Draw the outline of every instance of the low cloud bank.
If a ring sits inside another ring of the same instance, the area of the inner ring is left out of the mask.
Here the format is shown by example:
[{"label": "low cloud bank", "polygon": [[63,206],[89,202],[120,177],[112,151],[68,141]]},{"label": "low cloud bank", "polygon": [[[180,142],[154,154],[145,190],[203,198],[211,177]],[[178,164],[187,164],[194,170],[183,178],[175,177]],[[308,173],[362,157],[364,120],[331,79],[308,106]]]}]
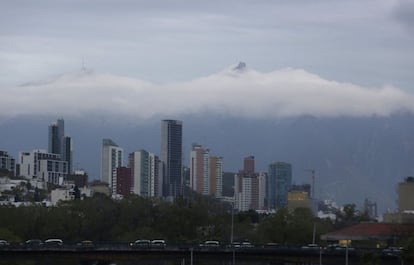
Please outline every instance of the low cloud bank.
[{"label": "low cloud bank", "polygon": [[0,88],[0,118],[10,118],[22,115],[58,115],[74,117],[95,114],[144,120],[159,117],[210,113],[227,116],[247,118],[270,119],[308,115],[323,117],[351,116],[360,117],[376,115],[385,116],[398,112],[414,112],[414,95],[394,87],[369,88],[349,83],[343,83],[327,80],[301,69],[283,69],[263,74],[239,64],[212,75],[185,82],[169,84],[156,84],[136,79],[106,74],[101,74],[84,70],[78,73],[65,74],[49,80],[29,83],[16,87]]}]

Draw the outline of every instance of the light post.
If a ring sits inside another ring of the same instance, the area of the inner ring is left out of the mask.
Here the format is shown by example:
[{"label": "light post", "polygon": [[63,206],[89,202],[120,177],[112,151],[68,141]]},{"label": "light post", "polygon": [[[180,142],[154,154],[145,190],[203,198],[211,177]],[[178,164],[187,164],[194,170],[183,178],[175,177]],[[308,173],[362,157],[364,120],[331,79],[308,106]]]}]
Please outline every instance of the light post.
[{"label": "light post", "polygon": [[348,265],[348,243],[347,241],[346,250],[346,261],[345,265]]},{"label": "light post", "polygon": [[231,219],[231,236],[230,241],[233,253],[232,258],[232,264],[235,265],[235,251],[233,243],[234,233],[234,210],[235,202],[235,198],[234,196],[232,204]]},{"label": "light post", "polygon": [[231,234],[230,241],[232,247],[233,245],[234,229],[234,201],[233,199],[231,214]]},{"label": "light post", "polygon": [[319,265],[322,265],[322,247],[319,247],[319,251],[320,249],[319,254]]}]

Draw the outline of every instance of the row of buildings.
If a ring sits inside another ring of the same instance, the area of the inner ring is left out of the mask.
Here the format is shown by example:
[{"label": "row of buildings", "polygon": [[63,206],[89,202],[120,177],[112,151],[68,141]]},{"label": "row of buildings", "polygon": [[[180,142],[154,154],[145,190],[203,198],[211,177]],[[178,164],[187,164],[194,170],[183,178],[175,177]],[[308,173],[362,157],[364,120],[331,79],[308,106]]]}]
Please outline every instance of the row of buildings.
[{"label": "row of buildings", "polygon": [[[110,139],[103,139],[101,151],[101,172],[100,180],[108,185],[110,193],[115,196],[120,195],[134,194],[146,197],[160,197],[171,199],[183,195],[184,189],[190,189],[202,195],[213,196],[234,203],[235,208],[242,210],[258,210],[283,208],[288,206],[288,202],[296,202],[302,205],[309,204],[310,192],[310,186],[292,186],[292,165],[285,162],[270,162],[267,172],[256,172],[254,156],[249,156],[244,159],[242,169],[233,175],[233,196],[223,196],[223,157],[212,155],[209,149],[197,144],[192,145],[188,167],[183,166],[183,145],[182,141],[183,129],[183,121],[175,120],[161,120],[161,128],[160,155],[144,150],[140,150],[129,153],[125,164],[124,149]],[[10,171],[31,181],[32,185],[39,188],[47,188],[50,184],[63,186],[69,182],[75,183],[79,186],[87,184],[87,176],[84,172],[73,169],[73,147],[72,138],[65,135],[64,120],[59,118],[56,123],[49,124],[48,150],[36,149],[29,152],[20,152],[16,162],[6,151],[0,151],[0,157],[1,167]]]},{"label": "row of buildings", "polygon": [[58,185],[63,183],[73,171],[72,162],[73,161],[72,138],[64,134],[64,119],[58,119],[56,123],[54,123],[49,126],[48,145],[48,150],[40,149],[36,149],[29,152],[20,152],[17,161],[5,151],[0,151],[1,169],[12,172],[17,176],[21,176],[27,179],[32,179],[37,180],[42,188],[46,187],[47,183]]}]

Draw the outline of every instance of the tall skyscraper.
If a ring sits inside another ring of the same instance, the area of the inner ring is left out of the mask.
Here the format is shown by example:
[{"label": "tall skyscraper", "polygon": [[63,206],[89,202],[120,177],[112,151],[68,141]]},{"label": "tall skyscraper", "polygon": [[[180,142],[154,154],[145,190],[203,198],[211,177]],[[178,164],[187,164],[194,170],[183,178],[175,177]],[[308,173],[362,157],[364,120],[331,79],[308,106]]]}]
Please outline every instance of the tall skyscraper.
[{"label": "tall skyscraper", "polygon": [[268,172],[268,184],[267,201],[269,209],[277,209],[287,207],[288,193],[292,184],[292,169],[291,164],[283,162],[274,162],[269,165]]},{"label": "tall skyscraper", "polygon": [[123,166],[123,149],[110,139],[103,139],[102,147],[101,152],[101,181],[108,183],[110,188],[114,194],[116,191],[116,185],[117,179],[116,172],[117,174],[116,168]]},{"label": "tall skyscraper", "polygon": [[61,158],[62,160],[67,162],[68,168],[68,174],[72,173],[73,171],[73,153],[72,142],[72,138],[68,136],[64,136],[62,142]]},{"label": "tall skyscraper", "polygon": [[62,155],[62,148],[64,133],[64,120],[62,119],[58,119],[56,123],[49,124],[48,150],[49,153],[58,154]]},{"label": "tall skyscraper", "polygon": [[221,197],[222,193],[222,189],[223,167],[222,158],[217,156],[210,156],[209,149],[204,149],[201,145],[193,144],[192,149],[190,156],[191,157],[190,166],[190,179],[189,184],[190,188],[200,194],[205,195],[213,195],[217,197]]},{"label": "tall skyscraper", "polygon": [[159,158],[158,156],[153,153],[149,153],[149,168],[150,174],[149,172],[150,182],[150,192],[149,196],[152,197],[162,197],[162,180],[163,182],[162,175],[162,163]]},{"label": "tall skyscraper", "polygon": [[48,152],[54,154],[59,154],[62,161],[66,161],[68,166],[68,174],[73,173],[73,147],[72,138],[68,136],[65,136],[64,120],[62,118],[57,120],[57,122],[49,125],[48,146]]},{"label": "tall skyscraper", "polygon": [[150,173],[150,160],[149,153],[144,150],[140,150],[142,151],[137,151],[129,154],[129,167],[131,168],[132,180],[132,193],[145,197],[149,197],[150,193],[151,184]]},{"label": "tall skyscraper", "polygon": [[209,169],[210,177],[210,195],[214,195],[218,198],[222,197],[223,177],[223,161],[222,157],[216,156],[210,156],[209,158],[210,170]]},{"label": "tall skyscraper", "polygon": [[209,149],[204,149],[201,145],[193,144],[191,153],[190,178],[190,188],[200,194],[205,195],[209,195],[210,191],[210,183],[209,178],[210,180]]},{"label": "tall skyscraper", "polygon": [[183,189],[182,166],[182,121],[176,120],[162,120],[161,125],[161,153],[160,157],[163,164],[163,196],[166,197],[173,198],[182,195]]}]

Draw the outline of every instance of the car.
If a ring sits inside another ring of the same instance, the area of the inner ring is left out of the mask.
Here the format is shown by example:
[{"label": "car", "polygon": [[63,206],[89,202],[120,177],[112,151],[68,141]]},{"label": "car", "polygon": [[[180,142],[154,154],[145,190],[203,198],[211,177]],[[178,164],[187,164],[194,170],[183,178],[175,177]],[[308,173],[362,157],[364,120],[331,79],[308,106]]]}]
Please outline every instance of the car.
[{"label": "car", "polygon": [[235,249],[237,248],[241,248],[241,243],[239,242],[234,242],[232,243],[227,247]]},{"label": "car", "polygon": [[0,249],[8,248],[10,245],[10,243],[6,240],[0,240]]},{"label": "car", "polygon": [[130,247],[132,248],[147,249],[151,247],[151,241],[146,239],[140,239],[135,241],[131,243],[130,242]]},{"label": "car", "polygon": [[338,253],[347,252],[345,251],[352,252],[356,249],[350,246],[335,244],[331,244],[326,247],[325,250],[328,253]]},{"label": "car", "polygon": [[44,244],[42,240],[38,239],[30,239],[28,240],[23,243],[23,247],[25,248],[34,249],[41,248]]},{"label": "car", "polygon": [[49,239],[45,240],[44,245],[47,247],[53,247],[51,248],[62,247],[63,245],[63,241],[61,239],[51,238],[53,239]]},{"label": "car", "polygon": [[279,246],[279,244],[278,243],[270,242],[268,243],[267,243],[262,247],[267,248],[278,248]]},{"label": "car", "polygon": [[165,240],[161,239],[155,239],[151,241],[151,248],[160,249],[161,249],[165,248],[166,244]]},{"label": "car", "polygon": [[319,250],[320,248],[320,246],[316,244],[307,244],[309,245],[302,246],[301,249],[306,250]]},{"label": "car", "polygon": [[241,243],[241,248],[253,248],[254,246],[254,245],[247,241],[245,241]]},{"label": "car", "polygon": [[77,248],[82,249],[93,249],[95,246],[93,242],[94,241],[88,240],[84,240],[78,243],[77,244]]},{"label": "car", "polygon": [[208,240],[204,242],[205,243],[201,245],[205,248],[219,248],[220,244],[219,241],[215,240]]},{"label": "car", "polygon": [[404,249],[403,247],[396,247],[392,246],[382,250],[382,254],[388,256],[399,256],[403,253]]}]

